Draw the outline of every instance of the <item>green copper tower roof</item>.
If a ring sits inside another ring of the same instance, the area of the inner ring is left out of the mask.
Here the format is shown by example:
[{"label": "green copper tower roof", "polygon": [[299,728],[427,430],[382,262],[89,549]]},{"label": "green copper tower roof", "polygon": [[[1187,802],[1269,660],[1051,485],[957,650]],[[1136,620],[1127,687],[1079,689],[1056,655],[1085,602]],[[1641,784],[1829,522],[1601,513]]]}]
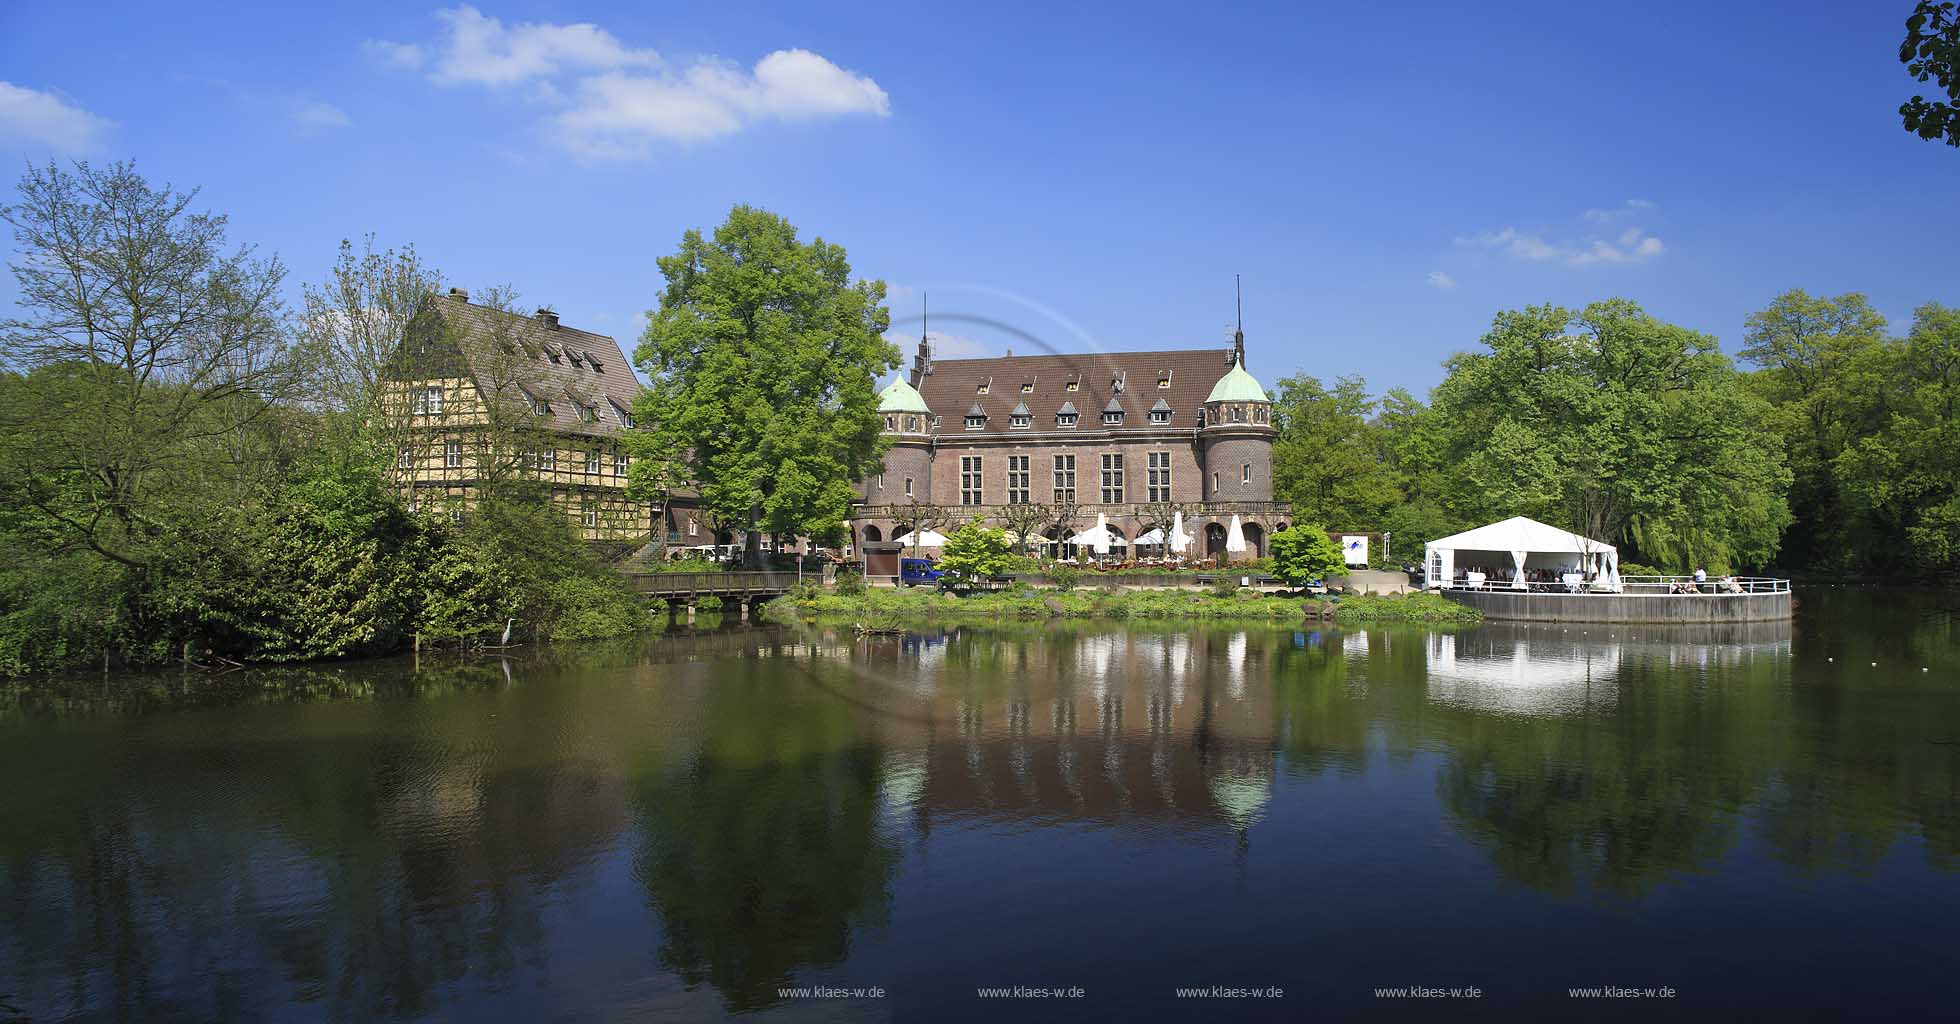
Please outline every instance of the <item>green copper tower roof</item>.
[{"label": "green copper tower roof", "polygon": [[1242,363],[1236,362],[1232,367],[1214,386],[1206,400],[1207,404],[1217,402],[1257,402],[1264,403],[1270,401],[1260,384],[1243,367]]},{"label": "green copper tower roof", "polygon": [[919,392],[901,376],[880,392],[879,413],[890,412],[929,414],[930,411]]}]

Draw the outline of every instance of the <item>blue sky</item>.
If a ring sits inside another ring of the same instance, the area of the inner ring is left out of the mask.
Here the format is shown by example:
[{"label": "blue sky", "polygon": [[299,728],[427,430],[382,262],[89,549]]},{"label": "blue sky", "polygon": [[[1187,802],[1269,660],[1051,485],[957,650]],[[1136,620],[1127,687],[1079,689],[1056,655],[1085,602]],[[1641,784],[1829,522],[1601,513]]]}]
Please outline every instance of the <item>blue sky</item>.
[{"label": "blue sky", "polygon": [[484,2],[476,6],[353,3],[164,11],[163,5],[12,3],[0,9],[0,152],[20,161],[132,158],[153,179],[203,187],[202,202],[231,216],[233,237],[279,253],[299,280],[319,281],[343,236],[413,243],[457,284],[507,284],[573,323],[632,341],[661,284],[655,263],[688,227],[713,227],[736,201],[766,206],[849,250],[856,271],[891,283],[896,338],[916,337],[919,292],[929,290],[943,353],[1213,346],[1229,339],[1234,273],[1243,274],[1250,367],[1267,383],[1284,373],[1364,374],[1376,388],[1433,386],[1448,353],[1473,347],[1498,309],[1622,296],[1737,348],[1745,317],[1784,288],[1866,292],[1902,333],[1916,304],[1960,301],[1952,266],[1960,234],[1960,151],[1908,136],[1894,110],[1916,87],[1895,59],[1909,0],[1772,4],[1297,4],[1212,10],[1188,4],[1057,11],[1061,5],[549,4]]}]

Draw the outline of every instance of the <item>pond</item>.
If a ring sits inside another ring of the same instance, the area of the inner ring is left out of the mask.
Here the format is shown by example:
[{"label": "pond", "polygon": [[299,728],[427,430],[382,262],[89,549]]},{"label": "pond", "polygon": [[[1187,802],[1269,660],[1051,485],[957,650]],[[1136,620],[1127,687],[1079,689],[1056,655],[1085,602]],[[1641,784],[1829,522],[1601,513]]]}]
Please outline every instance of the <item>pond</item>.
[{"label": "pond", "polygon": [[738,626],[677,632],[632,645],[518,650],[510,658],[441,656],[273,671],[80,679],[0,691],[0,1019],[1052,1019],[1409,1013],[1575,1015],[1573,989],[1649,989],[1674,1012],[1825,1015],[1928,1010],[1949,998],[1960,870],[1960,593],[1818,587],[1803,592],[1796,622],[1691,628],[1488,625],[1453,631],[1026,624],[856,639],[848,629]]}]

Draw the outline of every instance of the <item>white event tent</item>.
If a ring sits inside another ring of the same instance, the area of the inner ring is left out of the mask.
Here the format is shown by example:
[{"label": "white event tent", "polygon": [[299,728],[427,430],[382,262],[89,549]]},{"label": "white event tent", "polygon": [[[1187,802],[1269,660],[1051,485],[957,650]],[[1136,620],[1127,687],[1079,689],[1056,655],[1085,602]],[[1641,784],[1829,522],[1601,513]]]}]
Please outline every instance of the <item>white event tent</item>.
[{"label": "white event tent", "polygon": [[1459,567],[1482,566],[1512,569],[1514,581],[1522,580],[1526,569],[1582,572],[1597,586],[1616,591],[1621,588],[1615,546],[1563,530],[1523,516],[1519,516],[1430,542],[1424,549],[1428,585],[1433,588],[1454,585]]}]

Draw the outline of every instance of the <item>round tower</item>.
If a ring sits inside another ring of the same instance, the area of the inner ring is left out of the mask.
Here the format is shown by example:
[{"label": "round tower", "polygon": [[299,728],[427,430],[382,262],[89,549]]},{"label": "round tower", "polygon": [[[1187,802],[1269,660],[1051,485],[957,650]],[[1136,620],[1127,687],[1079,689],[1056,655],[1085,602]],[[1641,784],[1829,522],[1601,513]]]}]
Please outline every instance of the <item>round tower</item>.
[{"label": "round tower", "polygon": [[1271,472],[1273,442],[1277,432],[1272,423],[1271,400],[1256,379],[1244,368],[1243,334],[1237,335],[1231,368],[1216,382],[1204,404],[1203,423],[1199,431],[1202,463],[1205,469],[1204,501],[1272,501],[1273,490]]},{"label": "round tower", "polygon": [[931,413],[917,389],[901,376],[880,392],[881,433],[894,439],[885,456],[883,471],[867,479],[864,484],[865,504],[869,506],[892,506],[931,502],[930,479]]}]

